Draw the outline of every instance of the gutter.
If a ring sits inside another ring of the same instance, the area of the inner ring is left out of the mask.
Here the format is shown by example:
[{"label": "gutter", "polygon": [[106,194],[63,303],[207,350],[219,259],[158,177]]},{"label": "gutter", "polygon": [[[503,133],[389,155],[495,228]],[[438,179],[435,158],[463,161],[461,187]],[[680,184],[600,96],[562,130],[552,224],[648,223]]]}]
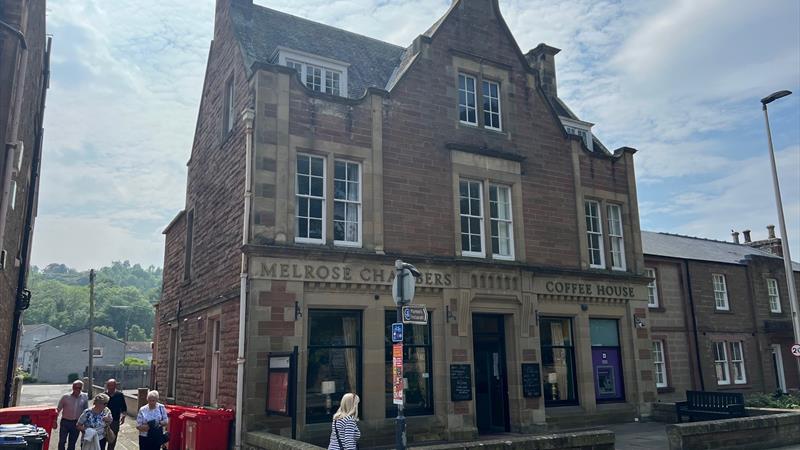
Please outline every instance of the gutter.
[{"label": "gutter", "polygon": [[[239,317],[238,340],[236,396],[235,419],[235,442],[234,449],[242,449],[244,379],[245,361],[245,342],[248,276],[248,254],[243,250],[241,256],[240,290],[239,297]],[[252,169],[251,165],[252,157],[253,126],[255,114],[254,110],[247,108],[241,116],[245,124],[246,137],[245,142],[245,182],[242,245],[243,249],[247,246],[250,236],[250,213],[253,194],[252,189]]]},{"label": "gutter", "polygon": [[701,392],[705,390],[704,383],[698,336],[697,321],[692,290],[691,277],[689,269],[689,261],[685,259],[683,261],[687,287],[687,294],[689,302],[692,324],[692,329],[694,340],[694,347]]}]

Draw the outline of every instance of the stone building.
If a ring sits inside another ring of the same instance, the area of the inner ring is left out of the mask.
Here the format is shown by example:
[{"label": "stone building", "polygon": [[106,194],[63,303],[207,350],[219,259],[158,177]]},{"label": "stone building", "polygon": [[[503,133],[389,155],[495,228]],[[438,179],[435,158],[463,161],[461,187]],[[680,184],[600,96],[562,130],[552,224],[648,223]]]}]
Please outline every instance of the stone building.
[{"label": "stone building", "polygon": [[[736,242],[724,242],[678,235],[642,231],[642,237],[647,275],[655,279],[648,288],[655,379],[660,399],[670,401],[684,399],[686,390],[730,391],[752,393],[794,390],[800,388],[796,359],[790,352],[793,341],[791,317],[783,260],[775,254]],[[800,265],[794,263],[795,279],[800,281]]]},{"label": "stone building", "polygon": [[21,325],[21,313],[27,307],[30,297],[26,287],[32,235],[38,195],[38,180],[42,146],[44,104],[49,74],[50,38],[46,37],[45,20],[46,1],[0,0],[0,356],[1,372],[0,395],[3,407],[12,404],[12,382],[17,364],[16,351]]},{"label": "stone building", "polygon": [[163,296],[157,309],[156,384],[171,402],[237,408],[237,438],[259,429],[289,435],[291,419],[266,413],[269,355],[298,350],[295,415],[298,439],[327,444],[331,414],[344,392],[355,391],[362,397],[361,424],[364,445],[391,440],[395,410],[392,401],[388,328],[396,317],[390,289],[396,258],[412,263],[421,271],[414,302],[428,307],[429,325],[406,326],[405,350],[406,408],[410,440],[461,439],[498,431],[525,432],[570,425],[648,416],[655,396],[644,269],[631,147],[609,151],[558,97],[554,57],[560,50],[542,44],[523,54],[493,0],[456,0],[435,24],[404,48],[259,6],[248,0],[219,0],[188,176],[186,206],[164,230],[166,240]]}]

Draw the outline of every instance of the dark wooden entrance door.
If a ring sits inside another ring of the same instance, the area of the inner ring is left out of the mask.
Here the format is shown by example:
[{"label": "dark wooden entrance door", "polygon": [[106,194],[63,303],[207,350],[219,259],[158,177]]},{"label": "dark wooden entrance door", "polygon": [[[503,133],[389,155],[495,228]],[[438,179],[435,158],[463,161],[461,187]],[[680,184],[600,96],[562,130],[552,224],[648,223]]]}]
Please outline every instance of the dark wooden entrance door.
[{"label": "dark wooden entrance door", "polygon": [[477,425],[479,432],[484,433],[508,432],[508,397],[503,316],[499,315],[473,315],[473,332],[475,363],[475,386]]}]

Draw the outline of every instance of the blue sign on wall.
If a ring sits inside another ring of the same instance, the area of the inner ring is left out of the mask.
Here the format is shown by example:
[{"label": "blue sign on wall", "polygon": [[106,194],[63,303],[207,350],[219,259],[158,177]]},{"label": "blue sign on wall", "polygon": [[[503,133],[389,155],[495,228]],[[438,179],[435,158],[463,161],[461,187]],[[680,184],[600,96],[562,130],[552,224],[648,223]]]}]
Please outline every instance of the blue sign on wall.
[{"label": "blue sign on wall", "polygon": [[402,342],[403,340],[403,324],[401,323],[393,323],[392,326],[392,342],[396,343],[398,342]]}]

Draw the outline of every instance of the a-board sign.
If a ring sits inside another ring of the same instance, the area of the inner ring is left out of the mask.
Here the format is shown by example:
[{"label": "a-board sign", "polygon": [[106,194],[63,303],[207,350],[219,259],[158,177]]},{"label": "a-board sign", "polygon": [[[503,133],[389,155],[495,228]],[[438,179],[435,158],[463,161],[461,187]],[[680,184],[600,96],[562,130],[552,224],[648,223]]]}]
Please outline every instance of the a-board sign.
[{"label": "a-board sign", "polygon": [[528,398],[541,397],[541,380],[540,365],[537,363],[522,363],[522,384],[524,397]]},{"label": "a-board sign", "polygon": [[450,364],[450,385],[451,401],[468,401],[472,400],[472,390],[471,365],[467,364]]}]

